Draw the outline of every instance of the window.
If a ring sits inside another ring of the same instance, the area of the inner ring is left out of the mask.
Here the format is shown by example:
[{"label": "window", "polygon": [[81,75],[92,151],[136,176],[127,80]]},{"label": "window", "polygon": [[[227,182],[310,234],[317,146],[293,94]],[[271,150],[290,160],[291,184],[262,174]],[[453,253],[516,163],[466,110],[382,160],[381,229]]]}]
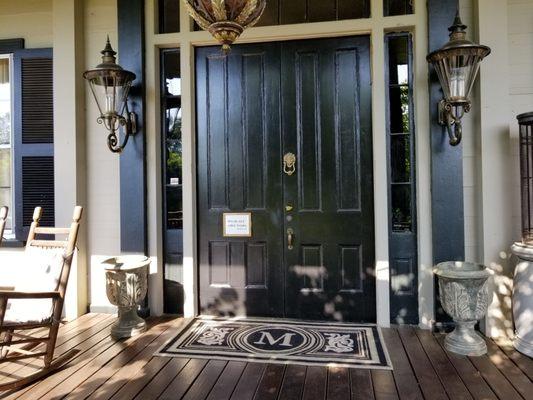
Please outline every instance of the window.
[{"label": "window", "polygon": [[412,150],[411,119],[412,115],[411,106],[412,95],[410,86],[409,47],[408,36],[391,36],[388,41],[389,55],[389,114],[390,172],[392,224],[392,230],[396,232],[411,231],[413,227],[413,184],[414,172],[412,168]]},{"label": "window", "polygon": [[414,0],[384,0],[384,16],[394,16],[399,15],[414,14],[414,8],[413,4]]},{"label": "window", "polygon": [[158,4],[159,18],[159,33],[175,33],[180,31],[180,0],[159,0]]},{"label": "window", "polygon": [[[11,56],[7,55],[0,55],[0,205],[8,206],[12,211],[13,198],[12,155],[12,99]],[[13,227],[11,213],[9,213],[5,230],[11,231]]]},{"label": "window", "polygon": [[388,62],[387,84],[388,94],[388,122],[387,126],[389,158],[388,168],[389,172],[389,248],[391,283],[391,322],[414,324],[418,323],[418,300],[417,255],[415,161],[414,142],[413,84],[412,73],[412,42],[410,33],[395,33],[386,35],[386,55]]},{"label": "window", "polygon": [[165,265],[164,269],[165,279],[165,313],[182,314],[183,297],[182,280],[183,239],[182,174],[182,140],[181,123],[182,117],[181,100],[180,53],[178,49],[166,49],[161,51],[161,61],[162,69],[161,73],[162,139],[163,169],[163,225]]},{"label": "window", "polygon": [[[313,22],[368,18],[370,17],[370,0],[334,0],[330,1],[318,0],[268,0],[266,4],[266,8],[260,20],[258,21],[257,26],[266,26],[290,24]],[[179,32],[179,6],[180,0],[159,0],[159,33],[168,33]],[[195,30],[201,29],[195,24]]]}]

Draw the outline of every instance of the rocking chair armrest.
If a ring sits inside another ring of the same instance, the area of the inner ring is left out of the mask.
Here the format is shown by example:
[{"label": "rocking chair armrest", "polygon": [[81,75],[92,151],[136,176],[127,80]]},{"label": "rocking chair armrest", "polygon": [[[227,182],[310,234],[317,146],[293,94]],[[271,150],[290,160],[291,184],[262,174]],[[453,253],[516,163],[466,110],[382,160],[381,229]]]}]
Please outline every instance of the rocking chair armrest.
[{"label": "rocking chair armrest", "polygon": [[60,297],[60,293],[58,291],[42,292],[25,292],[6,290],[0,290],[0,299],[49,299],[47,298],[55,299]]}]

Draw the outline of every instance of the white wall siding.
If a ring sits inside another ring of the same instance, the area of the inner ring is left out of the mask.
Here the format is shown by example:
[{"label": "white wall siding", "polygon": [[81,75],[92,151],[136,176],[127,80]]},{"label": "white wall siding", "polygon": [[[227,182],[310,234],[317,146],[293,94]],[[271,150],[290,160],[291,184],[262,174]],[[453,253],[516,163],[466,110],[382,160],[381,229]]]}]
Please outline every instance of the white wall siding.
[{"label": "white wall siding", "polygon": [[[89,276],[89,302],[93,311],[104,311],[109,305],[105,292],[105,278],[103,268],[99,263],[104,259],[120,253],[120,189],[119,156],[108,151],[106,140],[107,134],[103,126],[97,123],[98,111],[88,87],[86,94],[87,115],[86,119],[87,143],[87,198],[88,208],[86,218],[89,228],[88,232]],[[85,60],[87,69],[93,68],[102,61],[100,52],[104,46],[108,34],[113,46],[117,51],[117,10],[116,1],[102,0],[85,0]]]},{"label": "white wall siding", "polygon": [[38,48],[51,47],[53,42],[53,25],[52,0],[28,0],[24,1],[4,0],[0,0],[0,39],[24,38],[26,47],[29,48]]},{"label": "white wall siding", "polygon": [[[479,185],[479,146],[478,133],[479,119],[478,108],[474,106],[469,114],[467,114],[463,120],[463,138],[462,142],[463,150],[463,171],[464,205],[465,241],[465,259],[469,261],[480,262],[480,252],[479,243],[480,237],[479,212],[480,208]],[[460,13],[463,21],[468,27],[467,32],[469,40],[476,40],[476,30],[473,4],[473,0],[460,0]],[[478,89],[476,85],[473,95],[473,104],[477,104]]]},{"label": "white wall siding", "polygon": [[508,205],[513,209],[513,221],[516,228],[515,233],[516,239],[520,238],[521,219],[520,214],[520,203],[519,156],[518,127],[516,116],[522,113],[533,111],[533,0],[508,0],[508,19],[509,33],[508,37],[509,49],[509,70],[510,74],[509,91],[511,102],[509,120],[511,136],[511,161],[514,174],[510,177],[512,181],[513,192]]}]

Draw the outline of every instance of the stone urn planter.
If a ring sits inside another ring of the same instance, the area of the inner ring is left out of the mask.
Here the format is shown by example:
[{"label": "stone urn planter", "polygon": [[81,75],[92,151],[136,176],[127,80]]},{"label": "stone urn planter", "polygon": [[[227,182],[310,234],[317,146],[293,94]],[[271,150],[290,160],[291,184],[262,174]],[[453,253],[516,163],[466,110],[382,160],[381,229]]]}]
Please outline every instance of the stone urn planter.
[{"label": "stone urn planter", "polygon": [[112,325],[111,332],[111,336],[116,339],[131,337],[146,331],[146,324],[144,320],[137,315],[137,306],[142,303],[147,293],[147,283],[148,269],[150,261],[147,257],[141,256],[123,256],[109,259],[104,262],[106,274],[106,290],[109,301],[114,305],[118,307],[118,320]]},{"label": "stone urn planter", "polygon": [[477,321],[484,317],[490,303],[490,295],[488,287],[488,279],[493,272],[481,264],[465,262],[445,262],[437,265],[434,269],[434,273],[438,276],[439,284],[439,293],[444,310],[452,317],[456,325],[455,329],[445,337],[445,346],[448,350],[462,355],[479,356],[487,353],[487,347],[485,341],[474,329]]},{"label": "stone urn planter", "polygon": [[512,247],[513,253],[518,257],[519,261],[515,268],[512,299],[513,317],[515,332],[515,337],[513,343],[514,347],[520,352],[533,358],[533,246],[520,243],[515,243]]}]

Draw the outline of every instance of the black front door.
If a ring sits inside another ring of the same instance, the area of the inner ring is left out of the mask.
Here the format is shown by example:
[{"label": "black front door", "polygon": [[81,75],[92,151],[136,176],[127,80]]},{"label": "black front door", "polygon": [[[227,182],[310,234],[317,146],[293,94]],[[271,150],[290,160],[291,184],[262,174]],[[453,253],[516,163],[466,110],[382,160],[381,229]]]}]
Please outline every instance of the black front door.
[{"label": "black front door", "polygon": [[[198,49],[196,55],[197,69],[198,185],[200,296],[200,311],[205,314],[263,316],[362,321],[375,321],[374,237],[369,42],[369,37],[355,37],[234,46],[229,56],[222,55],[218,47]],[[251,213],[252,237],[225,237],[223,233],[223,213]],[[294,165],[285,162],[290,160],[293,154]]]}]

